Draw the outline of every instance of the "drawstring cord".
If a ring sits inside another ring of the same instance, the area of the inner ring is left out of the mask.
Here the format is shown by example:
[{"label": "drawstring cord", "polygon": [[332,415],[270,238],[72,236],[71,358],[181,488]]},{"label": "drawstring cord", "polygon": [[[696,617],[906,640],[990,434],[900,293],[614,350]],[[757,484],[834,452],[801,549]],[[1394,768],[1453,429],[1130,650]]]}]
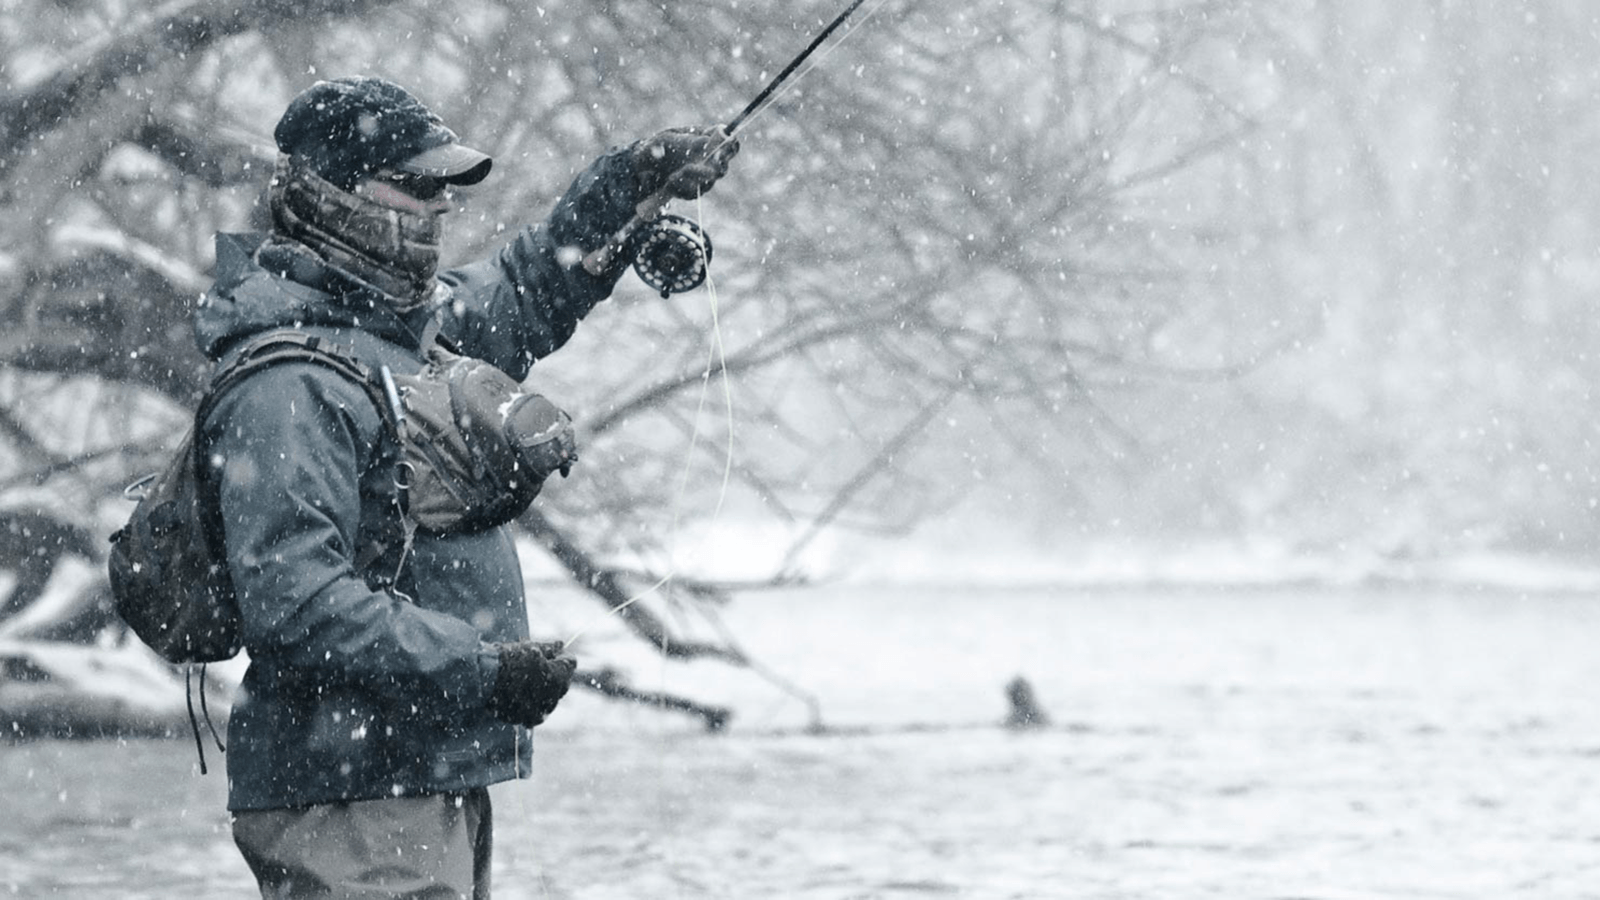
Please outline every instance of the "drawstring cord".
[{"label": "drawstring cord", "polygon": [[[208,769],[205,758],[204,747],[200,732],[199,721],[195,713],[191,677],[194,669],[194,665],[186,665],[185,670],[185,686],[187,711],[196,745],[201,775],[208,774]],[[209,714],[205,695],[206,665],[200,664],[200,709],[206,725],[220,753],[226,753],[226,748]]]}]

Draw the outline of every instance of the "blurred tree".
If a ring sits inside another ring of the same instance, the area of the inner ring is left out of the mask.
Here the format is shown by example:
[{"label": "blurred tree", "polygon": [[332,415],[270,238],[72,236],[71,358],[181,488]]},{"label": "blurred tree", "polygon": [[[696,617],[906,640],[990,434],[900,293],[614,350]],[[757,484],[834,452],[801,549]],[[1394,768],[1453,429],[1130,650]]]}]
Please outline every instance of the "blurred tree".
[{"label": "blurred tree", "polygon": [[[576,415],[584,448],[580,474],[548,491],[522,525],[643,637],[668,654],[748,662],[734,644],[676,631],[719,590],[697,576],[718,567],[685,549],[726,521],[777,523],[789,543],[772,554],[764,579],[803,578],[807,547],[827,527],[901,534],[977,491],[1018,510],[1065,509],[1088,523],[1142,495],[1222,401],[1195,402],[1194,386],[1246,369],[1302,336],[1276,309],[1287,281],[1273,247],[1286,222],[1255,202],[1286,170],[1281,148],[1262,138],[1262,113],[1288,94],[1250,45],[1260,27],[1253,4],[1021,1],[978,10],[960,4],[875,2],[747,130],[735,172],[704,204],[679,204],[713,233],[717,257],[708,289],[663,301],[630,280],[533,379]],[[249,227],[273,156],[269,130],[288,98],[319,75],[379,73],[411,86],[469,140],[497,156],[492,181],[465,192],[446,260],[482,255],[521,222],[537,219],[580,166],[600,150],[667,126],[728,120],[837,11],[832,4],[694,6],[624,3],[180,1],[153,15],[120,0],[21,0],[0,13],[7,94],[0,100],[0,292],[12,316],[0,359],[14,389],[1,395],[12,509],[107,533],[128,511],[116,490],[172,447],[205,373],[188,337],[187,314],[209,279],[212,233]],[[1180,492],[1234,524],[1249,507],[1216,483]],[[71,414],[37,415],[40,389],[70,398]],[[84,590],[81,610],[104,606],[98,583]]]},{"label": "blurred tree", "polygon": [[1408,6],[1305,0],[1287,4],[1255,4],[1237,47],[1268,91],[1257,105],[1263,123],[1249,156],[1269,163],[1235,184],[1235,194],[1260,211],[1258,233],[1270,238],[1283,284],[1278,314],[1316,326],[1299,336],[1301,350],[1259,370],[1225,404],[1242,429],[1206,482],[1231,485],[1259,531],[1295,535],[1311,547],[1361,547],[1404,558],[1489,549],[1544,550],[1589,557],[1600,547],[1594,443],[1595,324],[1587,312],[1595,288],[1596,194],[1587,159],[1595,130],[1593,54],[1600,49],[1600,11],[1564,0],[1532,0],[1488,6],[1448,1]]}]

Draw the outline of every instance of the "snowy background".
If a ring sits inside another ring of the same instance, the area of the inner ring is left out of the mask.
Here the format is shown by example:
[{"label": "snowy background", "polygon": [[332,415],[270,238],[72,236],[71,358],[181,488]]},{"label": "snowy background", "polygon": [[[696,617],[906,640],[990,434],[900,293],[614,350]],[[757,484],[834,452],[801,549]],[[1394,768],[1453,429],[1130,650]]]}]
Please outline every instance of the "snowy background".
[{"label": "snowy background", "polygon": [[[542,731],[537,778],[500,792],[500,897],[1600,898],[1600,728],[1592,698],[1600,560],[1598,180],[1600,10],[1565,0],[1412,4],[1294,0],[971,4],[886,0],[750,128],[730,177],[693,214],[717,241],[711,284],[665,303],[631,278],[535,376],[583,428],[583,465],[544,495],[528,531],[567,540],[584,561],[610,568],[681,638],[735,642],[757,666],[662,660],[528,541],[533,621],[640,688],[733,707],[730,731],[706,736],[693,718],[577,692]],[[449,257],[478,259],[546,210],[578,168],[608,145],[737,110],[840,6],[391,0],[342,5],[260,0],[22,0],[0,6],[0,288],[10,317],[0,344],[0,703],[11,740],[0,746],[0,893],[69,898],[243,895],[249,880],[228,840],[219,776],[196,777],[178,678],[118,635],[101,578],[106,535],[128,515],[121,487],[162,463],[183,429],[206,369],[189,340],[188,313],[210,279],[213,233],[257,226],[272,123],[292,94],[324,75],[383,74],[415,88],[459,133],[496,154],[494,185],[462,195]],[[1035,685],[1050,727],[1007,731],[1004,684],[1020,675]],[[179,740],[20,740],[127,727]],[[731,603],[699,602],[694,578],[726,580]]]}]

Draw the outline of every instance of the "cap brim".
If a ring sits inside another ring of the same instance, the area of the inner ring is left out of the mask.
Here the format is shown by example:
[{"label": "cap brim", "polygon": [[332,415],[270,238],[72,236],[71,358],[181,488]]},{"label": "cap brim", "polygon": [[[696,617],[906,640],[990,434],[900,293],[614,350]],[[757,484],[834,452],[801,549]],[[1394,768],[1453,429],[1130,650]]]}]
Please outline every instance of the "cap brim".
[{"label": "cap brim", "polygon": [[447,143],[424,151],[396,164],[395,169],[413,174],[439,178],[451,184],[466,185],[476,184],[487,176],[492,166],[492,159],[487,154],[459,143]]}]

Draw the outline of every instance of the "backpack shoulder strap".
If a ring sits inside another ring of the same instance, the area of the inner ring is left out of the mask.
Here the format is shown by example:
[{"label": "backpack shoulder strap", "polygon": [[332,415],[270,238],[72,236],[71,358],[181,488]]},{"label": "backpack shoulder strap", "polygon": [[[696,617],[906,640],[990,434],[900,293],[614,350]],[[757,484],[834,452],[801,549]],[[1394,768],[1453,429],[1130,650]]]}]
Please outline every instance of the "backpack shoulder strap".
[{"label": "backpack shoulder strap", "polygon": [[385,424],[398,430],[398,413],[373,369],[330,341],[319,336],[300,331],[284,329],[266,332],[248,341],[232,359],[216,372],[196,414],[196,423],[202,423],[217,401],[226,391],[253,372],[281,362],[290,361],[312,362],[332,369],[365,389]]},{"label": "backpack shoulder strap", "polygon": [[[328,367],[365,390],[390,433],[399,442],[405,442],[404,417],[386,371],[378,373],[333,342],[319,336],[292,329],[282,329],[263,333],[249,340],[216,372],[196,411],[194,452],[199,453],[198,432],[216,403],[224,393],[253,372],[281,362],[294,361],[310,362]],[[358,570],[363,570],[380,558],[388,548],[380,543],[360,547],[355,563]],[[414,524],[407,515],[403,520],[402,561],[409,553]],[[406,479],[396,477],[402,510],[407,506]],[[392,584],[394,577],[385,577]]]}]

